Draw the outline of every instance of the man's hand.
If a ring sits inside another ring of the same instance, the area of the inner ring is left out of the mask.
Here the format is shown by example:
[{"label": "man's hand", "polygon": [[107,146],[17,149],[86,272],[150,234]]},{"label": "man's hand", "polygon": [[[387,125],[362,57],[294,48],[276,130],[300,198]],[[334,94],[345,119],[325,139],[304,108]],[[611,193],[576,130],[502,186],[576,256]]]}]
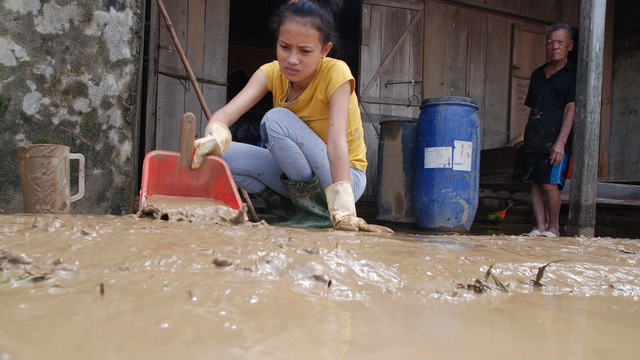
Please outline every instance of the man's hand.
[{"label": "man's hand", "polygon": [[338,230],[393,233],[393,231],[387,227],[375,225],[370,225],[356,215],[354,195],[349,181],[343,181],[332,184],[325,190],[329,211],[334,229]]},{"label": "man's hand", "polygon": [[231,143],[231,134],[227,126],[219,122],[210,122],[206,128],[204,137],[199,139],[195,140],[194,145],[195,151],[191,165],[191,169],[197,169],[204,161],[207,155],[212,155],[221,157]]},{"label": "man's hand", "polygon": [[554,166],[558,165],[563,159],[565,155],[564,148],[564,144],[559,144],[557,141],[552,147],[550,157],[550,163]]}]

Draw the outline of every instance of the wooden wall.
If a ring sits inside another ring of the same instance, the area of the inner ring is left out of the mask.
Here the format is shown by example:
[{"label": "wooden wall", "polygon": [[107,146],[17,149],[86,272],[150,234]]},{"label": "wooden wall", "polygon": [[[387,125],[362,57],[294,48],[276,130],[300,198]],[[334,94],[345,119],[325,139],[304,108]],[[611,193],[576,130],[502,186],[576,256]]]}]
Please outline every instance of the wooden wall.
[{"label": "wooden wall", "polygon": [[444,96],[463,96],[473,98],[479,103],[479,114],[482,124],[482,147],[486,149],[504,146],[522,132],[526,118],[526,109],[522,109],[523,91],[528,85],[527,77],[533,69],[544,62],[544,27],[551,23],[561,21],[577,26],[579,19],[579,0],[450,0],[446,1],[426,0],[425,5],[425,21],[423,79],[423,93],[425,98]]},{"label": "wooden wall", "polygon": [[[547,24],[563,21],[578,27],[580,0],[435,0],[413,1],[363,0],[359,92],[365,129],[369,166],[367,172],[367,187],[363,197],[369,199],[377,197],[379,119],[385,117],[418,118],[420,101],[429,98],[447,96],[461,96],[473,98],[478,102],[482,131],[482,149],[502,147],[522,132],[529,112],[523,105],[530,73],[545,62],[544,31]],[[421,86],[406,82],[421,76]],[[422,21],[422,29],[416,29],[412,24],[417,20]],[[421,51],[420,58],[416,58],[415,50]],[[422,69],[415,69],[414,64],[420,64]]]}]

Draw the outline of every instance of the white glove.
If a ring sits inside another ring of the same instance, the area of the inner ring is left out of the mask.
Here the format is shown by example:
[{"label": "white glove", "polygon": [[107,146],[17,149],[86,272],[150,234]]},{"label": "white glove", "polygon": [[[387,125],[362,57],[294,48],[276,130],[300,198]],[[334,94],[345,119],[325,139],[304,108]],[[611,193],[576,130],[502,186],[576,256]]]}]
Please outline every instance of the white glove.
[{"label": "white glove", "polygon": [[212,155],[221,157],[226,149],[230,146],[232,136],[227,126],[219,122],[210,122],[205,129],[205,134],[203,138],[197,139],[194,143],[195,151],[191,165],[191,169],[197,169],[204,161],[207,155]]},{"label": "white glove", "polygon": [[354,197],[350,181],[342,181],[333,184],[325,189],[328,207],[334,229],[338,230],[376,232],[383,232],[394,233],[391,229],[383,226],[367,224],[362,218],[357,217],[356,213]]}]

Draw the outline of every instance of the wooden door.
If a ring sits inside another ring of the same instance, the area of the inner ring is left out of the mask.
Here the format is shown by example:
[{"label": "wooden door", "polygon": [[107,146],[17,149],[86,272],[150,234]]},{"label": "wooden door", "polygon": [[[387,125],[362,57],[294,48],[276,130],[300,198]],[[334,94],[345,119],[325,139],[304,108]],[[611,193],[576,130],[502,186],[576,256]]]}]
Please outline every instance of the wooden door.
[{"label": "wooden door", "polygon": [[367,175],[367,186],[360,202],[373,201],[377,194],[379,126],[379,118],[391,116],[418,119],[422,97],[422,56],[424,4],[416,3],[373,0],[364,0],[362,7],[362,26],[360,56],[360,72],[358,76],[358,93],[363,121],[368,164]]},{"label": "wooden door", "polygon": [[421,88],[422,76],[422,45],[424,4],[414,3],[372,0],[364,0],[362,11],[362,28],[359,83],[359,97],[364,112],[374,114],[394,115],[418,118],[420,104],[422,100]]},{"label": "wooden door", "polygon": [[528,118],[529,112],[529,108],[524,105],[530,81],[531,73],[538,67],[542,65],[546,62],[545,38],[545,27],[541,25],[536,25],[518,23],[514,24],[511,69],[511,85],[510,108],[509,135],[509,141],[523,134]]},{"label": "wooden door", "polygon": [[[184,112],[193,112],[198,120],[197,133],[198,137],[203,133],[207,120],[181,60],[179,54],[155,1],[151,1],[150,17],[149,66],[147,88],[147,113],[145,121],[145,152],[158,149],[178,151],[180,118]],[[226,101],[229,22],[229,0],[185,0],[183,1],[163,1],[181,46],[211,112],[224,105]]]}]

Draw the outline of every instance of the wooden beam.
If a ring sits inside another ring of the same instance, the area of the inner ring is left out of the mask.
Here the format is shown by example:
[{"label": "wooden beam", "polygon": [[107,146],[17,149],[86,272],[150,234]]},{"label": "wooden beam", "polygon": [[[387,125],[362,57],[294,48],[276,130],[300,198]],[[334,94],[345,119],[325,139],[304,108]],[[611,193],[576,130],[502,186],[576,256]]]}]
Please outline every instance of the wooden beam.
[{"label": "wooden beam", "polygon": [[395,1],[375,0],[365,0],[362,4],[372,5],[383,6],[395,8],[400,8],[412,10],[416,10],[419,11],[424,9],[424,5],[420,4],[406,3],[400,3]]},{"label": "wooden beam", "polygon": [[580,25],[579,54],[576,90],[576,117],[574,123],[574,135],[573,166],[570,193],[569,214],[567,224],[567,234],[571,236],[579,235],[588,236],[594,236],[597,192],[597,182],[601,104],[603,69],[603,47],[606,12],[606,2],[599,0],[582,0]]},{"label": "wooden beam", "polygon": [[560,17],[552,18],[531,15],[527,12],[510,10],[502,6],[491,5],[482,3],[475,0],[430,0],[432,1],[444,3],[450,5],[456,5],[456,6],[479,10],[494,14],[508,17],[514,19],[545,24],[551,24],[562,20]]}]

